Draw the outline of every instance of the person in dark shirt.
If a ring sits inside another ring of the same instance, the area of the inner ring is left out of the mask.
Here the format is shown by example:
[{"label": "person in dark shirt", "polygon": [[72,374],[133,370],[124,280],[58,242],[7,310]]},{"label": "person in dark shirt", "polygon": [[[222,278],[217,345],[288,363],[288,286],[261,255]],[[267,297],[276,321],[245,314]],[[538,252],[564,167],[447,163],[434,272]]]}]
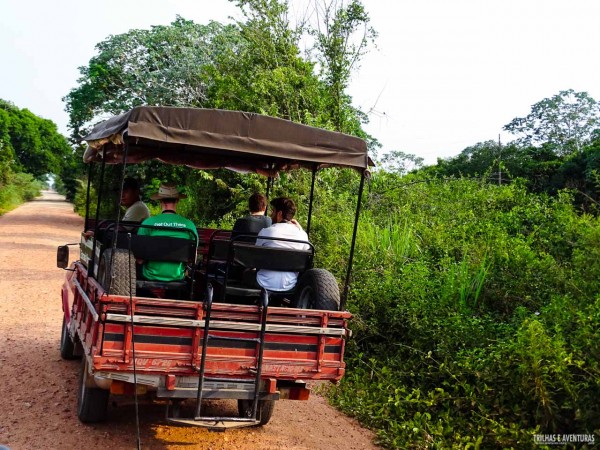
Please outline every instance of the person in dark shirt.
[{"label": "person in dark shirt", "polygon": [[264,215],[267,207],[267,200],[265,196],[259,193],[254,193],[249,199],[249,209],[251,214],[236,220],[232,232],[232,237],[247,234],[256,235],[264,228],[266,228],[272,225],[271,217]]}]

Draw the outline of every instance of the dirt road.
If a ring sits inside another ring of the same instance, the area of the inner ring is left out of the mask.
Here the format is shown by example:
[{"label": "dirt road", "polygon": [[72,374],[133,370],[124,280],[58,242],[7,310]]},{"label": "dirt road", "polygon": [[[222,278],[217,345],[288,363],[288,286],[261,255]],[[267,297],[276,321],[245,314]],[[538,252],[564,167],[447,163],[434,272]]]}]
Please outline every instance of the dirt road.
[{"label": "dirt road", "polygon": [[[79,361],[62,361],[58,350],[62,316],[60,293],[64,272],[56,268],[56,245],[78,241],[83,222],[61,196],[45,191],[42,197],[0,217],[0,444],[13,449],[136,449],[136,432],[134,404],[112,404],[109,408],[109,422],[92,426],[80,424],[76,416],[76,401]],[[263,427],[215,433],[200,428],[171,426],[165,421],[163,405],[146,402],[140,405],[141,447],[145,449],[248,449],[336,450],[377,449],[372,443],[373,435],[330,407],[323,398],[315,394],[308,402],[278,401],[271,423]],[[227,408],[234,410],[234,405],[225,404],[213,405],[227,415]]]}]

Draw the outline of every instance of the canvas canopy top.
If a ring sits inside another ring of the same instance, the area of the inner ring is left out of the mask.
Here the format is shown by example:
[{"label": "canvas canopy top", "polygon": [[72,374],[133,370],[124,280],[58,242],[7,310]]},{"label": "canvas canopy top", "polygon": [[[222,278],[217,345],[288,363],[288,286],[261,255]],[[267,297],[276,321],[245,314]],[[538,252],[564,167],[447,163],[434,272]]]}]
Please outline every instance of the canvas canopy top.
[{"label": "canvas canopy top", "polygon": [[185,165],[200,169],[226,168],[240,172],[254,172],[271,176],[278,172],[302,167],[312,169],[335,166],[355,168],[363,173],[372,163],[368,156],[365,141],[359,138],[254,113],[209,109],[141,106],[111,118],[95,126],[89,135],[85,137],[88,147],[84,155],[84,162],[102,161],[103,157],[107,163],[116,164],[124,162],[124,153],[127,146],[127,163],[137,163],[154,159],[170,164]]}]

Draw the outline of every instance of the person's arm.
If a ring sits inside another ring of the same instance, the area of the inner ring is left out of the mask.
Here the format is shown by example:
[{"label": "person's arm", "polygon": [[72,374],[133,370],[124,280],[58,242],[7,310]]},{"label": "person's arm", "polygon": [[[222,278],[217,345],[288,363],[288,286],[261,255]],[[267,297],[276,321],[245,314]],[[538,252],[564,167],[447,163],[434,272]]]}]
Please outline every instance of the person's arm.
[{"label": "person's arm", "polygon": [[298,228],[298,229],[302,231],[303,230],[300,224],[296,219],[293,219],[289,222],[294,225]]},{"label": "person's arm", "polygon": [[270,241],[266,240],[260,239],[261,236],[265,236],[269,237],[271,235],[269,230],[271,229],[269,228],[263,228],[263,229],[259,231],[255,245],[260,246],[264,246]]}]

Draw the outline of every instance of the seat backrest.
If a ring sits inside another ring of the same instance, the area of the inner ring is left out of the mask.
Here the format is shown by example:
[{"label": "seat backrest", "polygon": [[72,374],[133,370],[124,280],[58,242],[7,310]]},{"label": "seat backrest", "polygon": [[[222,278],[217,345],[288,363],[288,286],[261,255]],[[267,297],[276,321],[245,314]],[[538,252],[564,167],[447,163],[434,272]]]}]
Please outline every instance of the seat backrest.
[{"label": "seat backrest", "polygon": [[[148,261],[156,261],[181,262],[194,264],[196,259],[196,241],[188,239],[162,236],[135,235],[131,235],[131,249],[136,259],[142,259]],[[129,248],[129,244],[127,235],[119,232],[117,242],[117,248]]]},{"label": "seat backrest", "polygon": [[314,252],[312,245],[309,250],[303,250],[275,247],[257,246],[249,243],[232,241],[231,245],[230,256],[232,261],[246,268],[251,268],[291,272],[301,272],[309,269],[312,267]]},{"label": "seat backrest", "polygon": [[211,249],[209,254],[210,260],[225,261],[227,257],[229,249],[229,240],[219,240],[221,239],[212,241]]},{"label": "seat backrest", "polygon": [[210,238],[208,254],[208,261],[226,261],[228,253],[231,234],[231,231],[227,230],[216,230],[211,236]]}]

